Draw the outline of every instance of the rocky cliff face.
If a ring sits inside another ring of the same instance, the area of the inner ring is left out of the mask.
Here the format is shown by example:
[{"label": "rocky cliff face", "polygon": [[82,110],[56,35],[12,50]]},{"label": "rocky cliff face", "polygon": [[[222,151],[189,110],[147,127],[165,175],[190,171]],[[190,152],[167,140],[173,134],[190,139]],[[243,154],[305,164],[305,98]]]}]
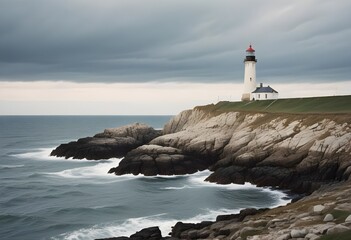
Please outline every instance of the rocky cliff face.
[{"label": "rocky cliff face", "polygon": [[[336,115],[328,114],[324,115],[316,114],[286,114],[229,112],[218,114],[198,107],[193,110],[187,110],[174,117],[164,128],[164,135],[153,139],[147,147],[143,146],[129,152],[118,168],[110,169],[119,175],[129,173],[137,174],[142,173],[148,175],[163,174],[168,175],[190,173],[207,168],[214,172],[207,180],[223,184],[230,183],[243,183],[247,181],[263,186],[267,185],[293,189],[297,191],[311,191],[325,181],[349,179],[351,171],[351,115],[343,114]],[[197,164],[191,165],[191,161]]]}]

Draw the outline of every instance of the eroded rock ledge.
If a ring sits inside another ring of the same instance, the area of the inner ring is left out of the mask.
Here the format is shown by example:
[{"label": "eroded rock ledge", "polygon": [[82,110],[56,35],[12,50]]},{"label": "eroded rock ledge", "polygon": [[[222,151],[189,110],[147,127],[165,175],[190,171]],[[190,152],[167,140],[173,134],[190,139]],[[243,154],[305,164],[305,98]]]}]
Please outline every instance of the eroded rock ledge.
[{"label": "eroded rock ledge", "polygon": [[149,142],[153,139],[161,135],[162,131],[156,130],[151,127],[144,124],[137,123],[117,128],[105,129],[103,133],[99,133],[92,137],[82,138],[66,144],[62,144],[51,152],[51,156],[80,159],[87,158],[85,159],[92,160],[107,159],[115,157],[119,158],[125,156],[129,151]]},{"label": "eroded rock ledge", "polygon": [[288,188],[298,192],[311,192],[325,182],[345,180],[349,179],[351,171],[351,114],[345,114],[332,115],[310,114],[245,113],[239,112],[216,113],[199,108],[193,110],[187,110],[174,117],[164,128],[164,134],[152,140],[148,145],[140,147],[128,153],[125,159],[115,168],[110,171],[119,175],[129,173],[151,175],[162,174],[167,175],[189,173],[208,168],[214,173],[206,180],[223,184],[251,182],[261,186],[278,186],[282,188]]}]

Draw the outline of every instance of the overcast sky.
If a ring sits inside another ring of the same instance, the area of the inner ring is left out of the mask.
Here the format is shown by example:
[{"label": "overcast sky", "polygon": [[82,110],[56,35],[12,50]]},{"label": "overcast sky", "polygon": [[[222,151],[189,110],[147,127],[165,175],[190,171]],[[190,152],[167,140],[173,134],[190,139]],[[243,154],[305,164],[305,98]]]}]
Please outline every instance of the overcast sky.
[{"label": "overcast sky", "polygon": [[[316,95],[350,94],[351,56],[350,44],[351,34],[350,0],[248,0],[244,1],[228,0],[102,0],[0,0],[0,94],[0,114],[137,114],[151,108],[143,114],[173,114],[185,107],[214,102],[219,99],[232,100],[240,99],[241,84],[243,80],[243,61],[248,44],[252,43],[257,55],[257,81],[280,87],[279,92],[283,97],[302,95],[304,89],[294,95],[281,91],[289,86],[294,88],[306,84],[317,90]],[[105,100],[106,106],[145,100],[142,108],[136,103],[126,111],[118,108],[108,108],[104,111],[92,108],[86,109],[87,100],[79,94],[83,92],[88,96],[95,90],[95,85],[100,92],[91,102]],[[203,89],[196,97],[190,91],[186,103],[178,104],[185,86]],[[129,97],[106,99],[102,96],[110,89],[122,90]],[[157,111],[157,103],[163,100],[164,93],[174,99],[167,99],[170,109]],[[160,97],[150,102],[141,94],[151,90]],[[52,111],[73,102],[79,103],[76,108]],[[39,99],[37,92],[41,89],[53,93]],[[61,99],[50,100],[51,96],[60,93]],[[144,89],[139,92],[135,89]]]}]

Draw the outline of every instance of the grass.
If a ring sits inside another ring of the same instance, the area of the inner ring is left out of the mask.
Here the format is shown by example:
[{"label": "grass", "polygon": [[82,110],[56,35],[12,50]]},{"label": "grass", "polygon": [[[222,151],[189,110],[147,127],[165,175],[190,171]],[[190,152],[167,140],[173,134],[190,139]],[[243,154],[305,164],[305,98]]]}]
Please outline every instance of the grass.
[{"label": "grass", "polygon": [[224,101],[220,102],[215,105],[209,105],[197,107],[198,109],[207,110],[213,111],[219,114],[225,112],[237,111],[242,112],[257,112],[280,113],[347,113],[351,113],[351,95],[346,95],[344,96],[316,97],[306,98],[279,99],[277,100],[266,100],[246,102],[230,102]]},{"label": "grass", "polygon": [[331,213],[335,219],[337,223],[341,223],[345,222],[345,220],[351,213],[349,211],[337,210],[333,210]]}]

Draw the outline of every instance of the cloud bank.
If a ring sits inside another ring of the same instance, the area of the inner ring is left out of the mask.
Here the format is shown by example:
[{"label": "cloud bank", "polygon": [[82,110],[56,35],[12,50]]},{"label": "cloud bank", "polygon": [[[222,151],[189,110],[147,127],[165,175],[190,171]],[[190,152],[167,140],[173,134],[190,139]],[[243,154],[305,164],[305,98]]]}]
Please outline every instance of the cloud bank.
[{"label": "cloud bank", "polygon": [[278,83],[321,82],[337,82],[350,80],[351,69],[349,62],[351,55],[349,48],[349,40],[351,36],[351,24],[349,20],[350,0],[306,0],[285,1],[277,0],[251,0],[245,1],[223,0],[216,1],[208,0],[144,0],[140,1],[114,0],[97,1],[93,0],[0,0],[0,81],[54,81],[124,83],[160,82],[229,83],[241,83],[243,76],[243,62],[245,48],[251,41],[257,51],[258,62],[257,67],[258,81]]}]

